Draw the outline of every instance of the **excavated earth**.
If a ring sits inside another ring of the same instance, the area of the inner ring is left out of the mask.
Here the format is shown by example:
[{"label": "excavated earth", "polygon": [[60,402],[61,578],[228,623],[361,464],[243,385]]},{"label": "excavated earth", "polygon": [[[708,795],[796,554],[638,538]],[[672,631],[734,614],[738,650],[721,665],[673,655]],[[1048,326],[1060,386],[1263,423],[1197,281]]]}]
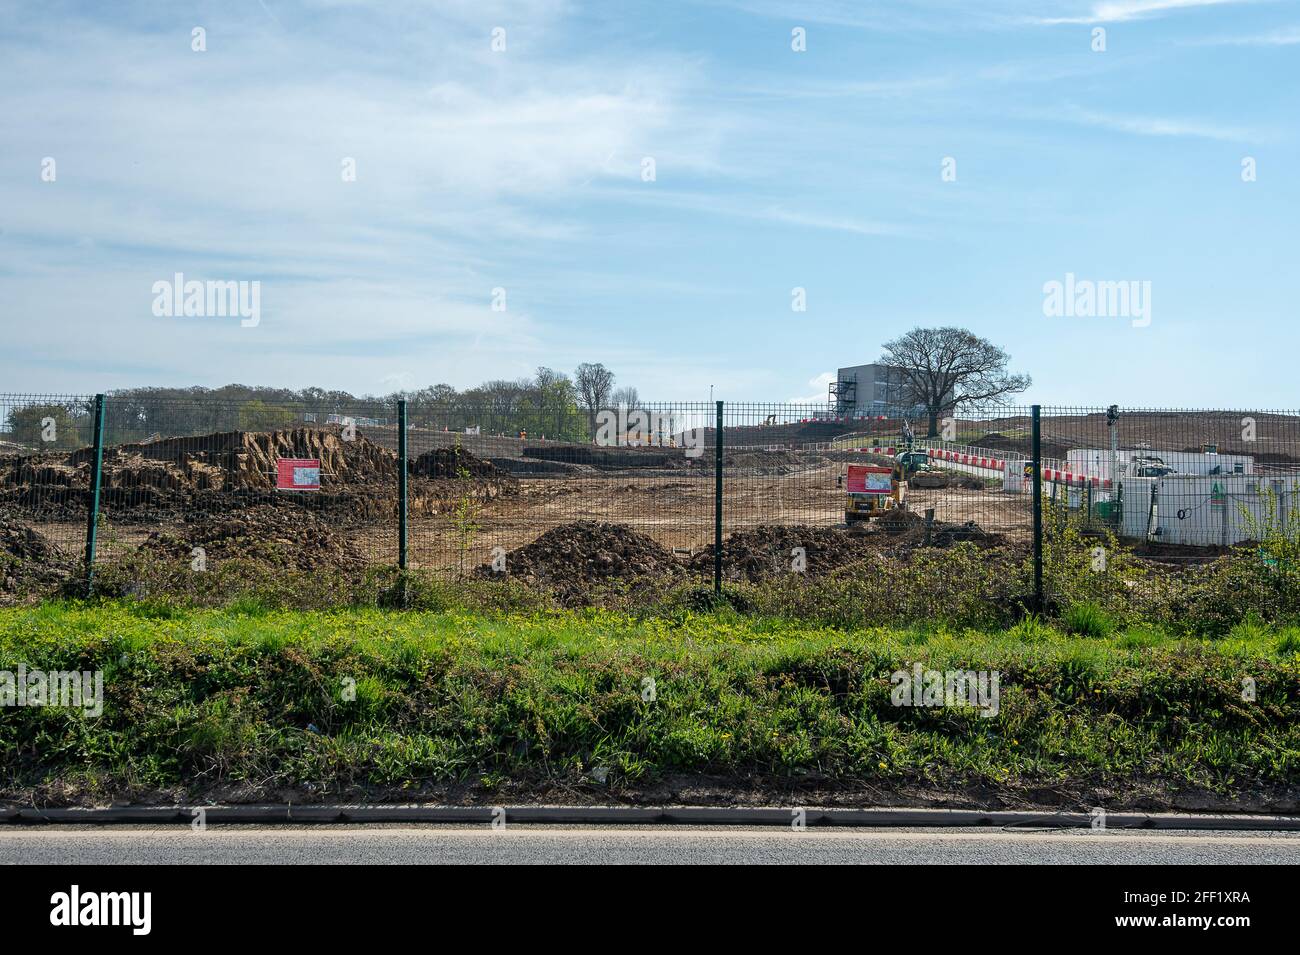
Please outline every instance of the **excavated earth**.
[{"label": "excavated earth", "polygon": [[[181,513],[207,515],[267,504],[284,505],[310,494],[314,510],[327,511],[335,522],[365,521],[397,513],[397,454],[359,435],[346,441],[338,429],[299,428],[272,432],[233,431],[115,446],[104,449],[101,498],[103,509],[119,522],[161,522],[175,519]],[[0,506],[8,505],[43,519],[72,519],[84,514],[88,504],[91,449],[83,448],[70,453],[48,452],[0,456]],[[463,499],[483,502],[519,492],[516,479],[459,447],[429,451],[410,462],[409,509],[414,516],[449,513]],[[313,458],[321,460],[322,490],[306,492],[276,491],[276,461],[281,458]]]},{"label": "excavated earth", "polygon": [[154,533],[141,545],[141,551],[166,559],[180,561],[192,566],[200,547],[207,570],[226,560],[243,559],[305,571],[328,569],[358,571],[364,569],[367,557],[350,543],[336,535],[326,523],[310,510],[260,507],[222,515],[203,515],[170,531]]},{"label": "excavated earth", "polygon": [[[489,563],[477,568],[474,575],[486,579],[513,578],[554,591],[564,602],[582,603],[593,585],[618,581],[656,586],[684,579],[710,577],[715,562],[712,544],[683,560],[649,537],[625,525],[580,520],[553,528],[532,542],[506,554],[504,572],[494,571]],[[859,535],[827,527],[767,525],[731,533],[723,543],[723,569],[725,578],[759,583],[799,572],[813,577],[829,574],[875,553],[902,556],[926,545],[924,522],[911,514],[906,518]],[[966,541],[981,547],[995,547],[1005,542],[1001,535],[986,533],[973,523],[953,524],[938,522],[930,528],[929,547],[946,547]],[[796,570],[796,561],[803,561],[803,570]]]},{"label": "excavated earth", "polygon": [[590,521],[579,521],[552,528],[530,543],[505,554],[505,571],[495,572],[490,564],[477,569],[476,576],[490,579],[508,577],[547,587],[567,602],[581,602],[591,585],[646,578],[658,583],[670,582],[684,576],[684,569],[671,552],[650,537],[623,525]]},{"label": "excavated earth", "polygon": [[46,591],[61,584],[76,570],[76,562],[72,557],[40,533],[6,517],[0,517],[0,600],[38,591]]},{"label": "excavated earth", "polygon": [[[757,582],[800,572],[816,575],[824,574],[864,557],[872,549],[865,538],[852,536],[835,529],[802,525],[765,525],[749,530],[738,531],[725,538],[723,546],[723,571],[726,578]],[[709,545],[690,559],[692,568],[702,574],[710,574],[714,565],[714,545]],[[800,556],[805,563],[805,571],[797,571],[796,561]],[[803,551],[802,556],[795,553],[800,547]]]}]

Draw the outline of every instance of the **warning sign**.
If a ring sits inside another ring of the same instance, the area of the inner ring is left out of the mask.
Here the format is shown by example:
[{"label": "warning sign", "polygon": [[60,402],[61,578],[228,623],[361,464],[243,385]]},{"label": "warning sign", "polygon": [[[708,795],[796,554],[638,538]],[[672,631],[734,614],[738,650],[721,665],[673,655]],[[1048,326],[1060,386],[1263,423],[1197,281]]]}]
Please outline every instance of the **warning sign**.
[{"label": "warning sign", "polygon": [[320,489],[320,459],[277,459],[277,489],[306,491]]},{"label": "warning sign", "polygon": [[1215,481],[1212,486],[1211,493],[1211,507],[1222,507],[1226,505],[1226,495],[1224,487],[1219,481]]},{"label": "warning sign", "polygon": [[892,490],[892,479],[893,469],[886,467],[855,465],[848,465],[846,486],[848,493],[890,494]]}]

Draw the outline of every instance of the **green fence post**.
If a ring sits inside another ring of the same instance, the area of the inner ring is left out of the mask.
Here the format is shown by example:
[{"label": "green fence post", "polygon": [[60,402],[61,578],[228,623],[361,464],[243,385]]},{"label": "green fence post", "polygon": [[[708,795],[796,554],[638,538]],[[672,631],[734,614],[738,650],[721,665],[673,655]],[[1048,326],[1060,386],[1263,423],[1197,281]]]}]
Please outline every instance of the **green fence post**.
[{"label": "green fence post", "polygon": [[404,574],[408,566],[408,445],[407,422],[407,401],[401,398],[398,402],[398,459],[399,481],[399,531],[398,560],[399,570]]},{"label": "green fence post", "polygon": [[714,590],[715,594],[721,594],[722,585],[723,551],[723,462],[724,442],[723,438],[724,416],[724,403],[720,399],[716,404],[715,448],[715,523]]},{"label": "green fence post", "polygon": [[96,394],[94,406],[93,445],[90,479],[90,494],[85,551],[86,577],[86,593],[89,597],[93,592],[98,523],[102,482],[103,436],[105,409],[105,395]]},{"label": "green fence post", "polygon": [[1045,606],[1043,586],[1043,535],[1042,512],[1042,469],[1040,419],[1041,405],[1032,405],[1032,414],[1033,529],[1034,597],[1035,612],[1042,614]]}]

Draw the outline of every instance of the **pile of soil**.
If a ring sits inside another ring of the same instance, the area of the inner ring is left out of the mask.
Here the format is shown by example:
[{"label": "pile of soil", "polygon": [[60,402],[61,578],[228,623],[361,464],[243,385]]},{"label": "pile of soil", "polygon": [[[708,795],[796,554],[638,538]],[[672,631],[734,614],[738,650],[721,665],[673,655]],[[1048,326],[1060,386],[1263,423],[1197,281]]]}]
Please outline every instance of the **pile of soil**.
[{"label": "pile of soil", "polygon": [[[1012,437],[993,431],[970,443],[970,447],[999,451],[1017,452],[1028,459],[1032,454],[1032,441],[1029,436]],[[1044,436],[1040,441],[1041,454],[1045,457],[1066,458],[1068,450],[1076,446],[1082,446],[1087,442],[1070,444],[1052,440]]]},{"label": "pile of soil", "polygon": [[924,547],[947,548],[959,543],[968,542],[982,549],[1000,546],[1008,542],[1004,535],[985,531],[974,520],[963,523],[936,521],[929,527],[928,539],[924,519],[915,513],[907,512],[907,517],[895,517],[888,523],[882,523],[880,528],[893,538],[892,545],[884,552],[898,555]]},{"label": "pile of soil", "polygon": [[941,548],[964,542],[969,542],[982,548],[998,546],[1006,541],[1003,535],[986,532],[973,520],[961,523],[936,522],[931,531],[930,545]]},{"label": "pile of soil", "polygon": [[[285,458],[320,459],[322,490],[312,492],[316,506],[345,522],[371,520],[397,513],[397,454],[359,434],[347,441],[338,429],[298,428],[271,432],[233,431],[115,446],[104,449],[102,506],[120,520],[159,522],[174,518],[177,512],[210,513],[242,509],[295,493],[276,490],[277,459]],[[91,449],[85,448],[70,453],[54,452],[0,458],[0,503],[48,518],[73,518],[85,513],[88,504]],[[411,463],[410,508],[413,515],[445,513],[464,497],[481,502],[518,491],[518,481],[464,450],[452,448],[428,452]],[[468,481],[454,480],[465,470],[471,475]]]},{"label": "pile of soil", "polygon": [[410,463],[410,470],[413,475],[435,478],[498,478],[503,474],[492,462],[480,459],[460,446],[434,449],[423,453]]},{"label": "pile of soil", "polygon": [[[867,548],[864,539],[830,528],[799,525],[763,525],[753,529],[734,532],[725,539],[723,546],[723,571],[726,578],[759,582],[800,572],[810,575],[821,575],[865,557]],[[714,565],[714,547],[710,544],[690,560],[692,569],[703,574],[711,573]],[[802,572],[795,569],[795,548],[802,548],[806,567]]]},{"label": "pile of soil", "polygon": [[[351,440],[344,440],[341,430],[306,427],[266,432],[235,431],[174,438],[107,447],[104,454],[104,488],[151,487],[180,490],[232,490],[242,488],[274,489],[278,458],[319,458],[323,481],[346,485],[395,483],[397,471],[396,454],[358,434]],[[67,464],[72,467],[89,463],[93,450],[85,447],[67,456]]]},{"label": "pile of soil", "polygon": [[[793,473],[824,462],[824,458],[817,452],[783,449],[760,449],[749,448],[732,450],[724,449],[723,460],[725,469],[738,469],[742,473],[760,476],[773,476]],[[707,463],[708,468],[713,468],[713,456],[709,453]]]},{"label": "pile of soil", "polygon": [[920,527],[924,527],[924,518],[915,512],[899,507],[887,511],[875,520],[877,527],[889,534],[901,534]]},{"label": "pile of soil", "polygon": [[492,579],[510,577],[551,588],[562,600],[579,602],[592,584],[652,577],[656,583],[674,580],[683,575],[683,568],[669,551],[650,537],[623,525],[591,521],[579,521],[552,528],[531,543],[505,554],[505,573],[496,573],[488,564],[477,569],[476,576]]},{"label": "pile of soil", "polygon": [[928,470],[917,472],[909,481],[909,487],[920,490],[942,488],[955,488],[973,490],[982,490],[986,489],[984,482],[978,476],[964,472],[943,470]]},{"label": "pile of soil", "polygon": [[194,548],[202,548],[208,570],[226,559],[246,559],[276,567],[289,567],[304,571],[325,570],[356,571],[364,568],[367,558],[353,545],[337,536],[330,527],[313,512],[302,508],[260,507],[221,515],[200,515],[174,531],[153,533],[141,546],[143,552],[191,565],[195,558]]},{"label": "pile of soil", "polygon": [[7,596],[46,591],[60,584],[76,571],[76,561],[42,534],[12,519],[0,517],[0,595]]},{"label": "pile of soil", "polygon": [[617,446],[605,447],[580,444],[545,444],[525,447],[522,451],[523,458],[555,462],[568,465],[581,465],[602,470],[621,470],[645,468],[659,470],[701,467],[702,457],[698,455],[692,457],[687,455],[687,449],[682,447],[644,446]]}]

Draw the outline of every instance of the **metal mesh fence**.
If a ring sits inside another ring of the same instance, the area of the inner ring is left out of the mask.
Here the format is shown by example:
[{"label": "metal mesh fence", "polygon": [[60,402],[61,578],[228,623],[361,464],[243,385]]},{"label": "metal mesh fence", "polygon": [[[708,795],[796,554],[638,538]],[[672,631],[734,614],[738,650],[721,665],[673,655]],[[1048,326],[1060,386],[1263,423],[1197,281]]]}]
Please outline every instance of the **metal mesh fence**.
[{"label": "metal mesh fence", "polygon": [[[888,550],[891,545],[1011,544],[1030,554],[1035,541],[1035,408],[1008,406],[931,417],[912,408],[847,419],[806,405],[759,403],[662,403],[588,411],[572,406],[538,407],[516,404],[412,408],[406,415],[407,566],[454,576],[501,573],[528,578],[544,562],[609,563],[650,575],[713,579],[713,547],[721,516],[724,578],[743,578],[754,553],[830,546],[826,535],[842,534]],[[400,403],[329,399],[312,402],[113,399],[105,401],[97,560],[110,562],[141,551],[172,561],[271,556],[305,570],[324,564],[357,570],[400,563],[402,501]],[[1300,415],[1287,411],[1173,411],[1098,407],[1038,408],[1042,545],[1064,535],[1122,540],[1140,559],[1184,565],[1204,561],[1272,534],[1300,534]],[[95,398],[82,395],[0,395],[0,515],[6,526],[39,535],[75,560],[84,555],[92,490]]]},{"label": "metal mesh fence", "polygon": [[106,407],[98,555],[108,561],[142,548],[158,556],[200,564],[227,556],[279,557],[305,571],[325,562],[354,567],[395,563],[397,552],[397,465],[393,406],[388,403],[353,403],[343,412],[312,408],[302,402],[212,402],[185,400],[119,407],[109,398]]},{"label": "metal mesh fence", "polygon": [[[707,403],[650,403],[631,409],[606,409],[591,413],[573,407],[557,410],[459,408],[454,423],[409,423],[409,453],[414,481],[434,469],[437,478],[411,488],[411,565],[459,575],[486,567],[527,577],[539,559],[600,560],[599,552],[613,550],[620,559],[643,563],[650,574],[675,560],[693,574],[700,553],[713,539],[714,508],[712,456],[703,448],[704,430],[714,411]],[[602,524],[616,524],[634,533],[615,539]]]},{"label": "metal mesh fence", "polygon": [[[94,397],[85,395],[56,395],[0,394],[0,516],[13,526],[34,532],[68,555],[78,555],[85,540],[88,511],[88,477],[90,466],[84,451],[92,442]],[[23,543],[15,542],[10,549],[24,547]]]},{"label": "metal mesh fence", "polygon": [[1043,408],[1041,421],[1043,466],[1047,505],[1059,524],[1064,520],[1089,530],[1107,529],[1131,546],[1136,554],[1158,562],[1202,562],[1249,541],[1260,541],[1272,533],[1293,534],[1300,531],[1294,514],[1300,477],[1300,415],[1293,411],[1182,411],[1112,408]]}]

